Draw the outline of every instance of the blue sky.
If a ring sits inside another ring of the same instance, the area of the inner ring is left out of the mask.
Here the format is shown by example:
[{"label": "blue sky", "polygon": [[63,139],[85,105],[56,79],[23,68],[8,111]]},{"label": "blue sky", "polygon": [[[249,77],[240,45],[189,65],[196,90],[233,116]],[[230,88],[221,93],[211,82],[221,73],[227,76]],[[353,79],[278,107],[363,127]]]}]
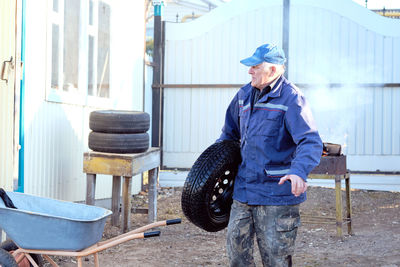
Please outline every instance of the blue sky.
[{"label": "blue sky", "polygon": [[[400,0],[368,0],[367,4],[369,9],[381,9],[384,7],[387,9],[400,9]],[[365,7],[365,3],[366,4],[365,0],[352,0],[355,2]]]}]

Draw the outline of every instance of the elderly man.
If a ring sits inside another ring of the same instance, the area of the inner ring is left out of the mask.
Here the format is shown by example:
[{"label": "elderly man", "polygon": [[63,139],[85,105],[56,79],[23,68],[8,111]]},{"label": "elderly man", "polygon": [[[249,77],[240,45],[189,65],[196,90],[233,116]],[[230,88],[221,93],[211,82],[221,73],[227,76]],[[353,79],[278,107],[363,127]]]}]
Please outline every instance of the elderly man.
[{"label": "elderly man", "polygon": [[219,141],[226,140],[240,140],[242,161],[239,167],[234,186],[233,201],[228,228],[227,241],[227,250],[231,266],[254,266],[253,251],[255,234],[264,266],[291,266],[297,229],[300,224],[299,204],[305,201],[307,185],[306,180],[309,173],[319,162],[322,152],[322,142],[318,133],[309,107],[302,93],[283,76],[286,59],[283,50],[274,45],[266,44],[257,48],[252,56],[241,61],[244,65],[248,66],[251,77],[251,83],[245,85],[238,91],[227,109],[225,123]]}]

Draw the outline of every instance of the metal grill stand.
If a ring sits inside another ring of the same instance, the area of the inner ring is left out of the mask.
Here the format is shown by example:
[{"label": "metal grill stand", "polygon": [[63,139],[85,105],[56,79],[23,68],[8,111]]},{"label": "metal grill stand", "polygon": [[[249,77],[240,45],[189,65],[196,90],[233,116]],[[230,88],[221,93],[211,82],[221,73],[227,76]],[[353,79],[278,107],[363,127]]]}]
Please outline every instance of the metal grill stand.
[{"label": "metal grill stand", "polygon": [[[336,217],[327,217],[308,215],[302,215],[304,223],[319,223],[336,224],[337,236],[343,240],[343,229],[342,231],[343,224],[347,224],[348,230],[348,234],[351,235],[353,234],[351,221],[352,213],[351,203],[350,180],[350,174],[347,170],[346,165],[346,155],[342,155],[338,156],[325,156],[321,157],[320,164],[309,174],[308,179],[331,179],[335,180],[336,210]],[[342,202],[341,181],[345,180],[346,208],[346,216],[343,220],[343,206]]]}]

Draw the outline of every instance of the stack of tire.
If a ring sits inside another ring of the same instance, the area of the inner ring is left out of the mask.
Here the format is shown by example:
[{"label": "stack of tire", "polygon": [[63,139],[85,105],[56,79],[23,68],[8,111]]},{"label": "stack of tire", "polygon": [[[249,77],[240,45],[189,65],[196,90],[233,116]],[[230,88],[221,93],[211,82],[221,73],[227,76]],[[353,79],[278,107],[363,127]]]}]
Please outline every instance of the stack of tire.
[{"label": "stack of tire", "polygon": [[232,200],[234,180],[236,176],[241,159],[239,142],[227,140],[220,142],[214,143],[203,152],[193,165],[187,177],[183,188],[181,200],[182,209],[185,216],[194,224],[204,230],[210,232],[214,232],[222,230],[228,225]]},{"label": "stack of tire", "polygon": [[135,111],[107,110],[98,110],[90,113],[89,122],[89,128],[93,131],[89,133],[88,142],[88,147],[94,151],[112,153],[141,153],[147,151],[149,147],[149,136],[147,132],[150,126],[150,118],[149,114],[145,112]]}]

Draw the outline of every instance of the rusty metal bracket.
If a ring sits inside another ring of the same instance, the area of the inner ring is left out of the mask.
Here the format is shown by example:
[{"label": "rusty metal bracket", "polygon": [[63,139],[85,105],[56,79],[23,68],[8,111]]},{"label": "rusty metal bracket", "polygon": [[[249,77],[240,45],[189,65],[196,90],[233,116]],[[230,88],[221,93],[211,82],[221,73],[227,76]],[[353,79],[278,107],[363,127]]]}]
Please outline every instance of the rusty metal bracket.
[{"label": "rusty metal bracket", "polygon": [[3,62],[3,66],[1,72],[1,77],[0,79],[6,81],[6,83],[8,83],[9,75],[10,70],[12,70],[14,69],[13,58],[11,55],[10,60],[6,61]]}]

